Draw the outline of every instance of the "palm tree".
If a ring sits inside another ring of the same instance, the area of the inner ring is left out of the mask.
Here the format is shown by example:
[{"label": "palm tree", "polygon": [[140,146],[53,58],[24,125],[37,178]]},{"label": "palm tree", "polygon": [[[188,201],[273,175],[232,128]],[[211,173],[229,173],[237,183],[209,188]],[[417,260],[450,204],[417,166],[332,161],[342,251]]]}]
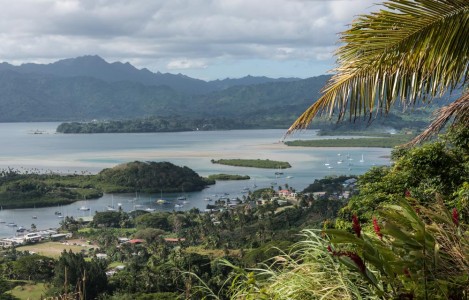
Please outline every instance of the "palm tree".
[{"label": "palm tree", "polygon": [[360,16],[351,24],[351,28],[342,33],[340,41],[344,43],[336,52],[338,66],[333,70],[334,74],[324,87],[320,98],[313,104],[292,124],[287,133],[306,128],[316,116],[325,113],[331,117],[334,113],[338,113],[338,121],[343,120],[347,114],[352,121],[361,116],[370,120],[377,115],[389,112],[396,102],[400,102],[404,108],[420,102],[425,103],[446,93],[462,87],[463,91],[460,97],[450,104],[436,111],[436,117],[427,129],[413,141],[415,143],[427,138],[442,129],[445,124],[453,118],[453,124],[467,124],[469,120],[469,46],[469,0],[390,0],[383,3],[384,9],[372,14]]}]

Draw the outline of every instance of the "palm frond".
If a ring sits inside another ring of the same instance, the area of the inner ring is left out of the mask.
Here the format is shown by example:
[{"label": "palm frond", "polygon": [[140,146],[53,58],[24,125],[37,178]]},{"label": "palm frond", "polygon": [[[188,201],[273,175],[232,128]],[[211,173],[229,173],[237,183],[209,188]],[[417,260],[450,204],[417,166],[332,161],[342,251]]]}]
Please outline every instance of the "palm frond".
[{"label": "palm frond", "polygon": [[361,16],[353,22],[350,29],[342,33],[341,41],[346,43],[336,51],[338,66],[334,71],[335,75],[330,79],[322,91],[322,96],[312,105],[292,124],[287,133],[306,128],[316,115],[327,113],[331,117],[334,113],[338,113],[338,120],[342,120],[348,110],[351,121],[362,115],[369,118],[381,113],[387,113],[396,101],[400,101],[404,107],[415,104],[419,101],[428,101],[469,82],[469,0],[392,0],[383,4],[386,9],[369,15]]},{"label": "palm frond", "polygon": [[429,138],[441,130],[449,121],[453,119],[453,125],[461,124],[465,124],[469,123],[469,91],[452,103],[439,109],[435,113],[435,118],[425,131],[416,137],[409,143],[407,145],[411,146],[419,143]]}]

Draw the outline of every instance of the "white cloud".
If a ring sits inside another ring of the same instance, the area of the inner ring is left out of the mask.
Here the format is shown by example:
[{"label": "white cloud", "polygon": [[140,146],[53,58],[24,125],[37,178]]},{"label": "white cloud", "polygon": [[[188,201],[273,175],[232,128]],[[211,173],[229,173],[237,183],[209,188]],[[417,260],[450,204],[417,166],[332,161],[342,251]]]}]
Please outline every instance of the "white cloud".
[{"label": "white cloud", "polygon": [[167,65],[167,69],[171,70],[186,69],[195,69],[206,68],[207,66],[208,65],[204,62],[199,60],[191,60],[187,59],[183,59],[173,60],[168,63]]},{"label": "white cloud", "polygon": [[376,0],[339,0],[335,1],[281,0],[109,0],[0,0],[0,61],[21,62],[39,61],[48,62],[63,58],[87,54],[98,54],[109,60],[140,62],[139,67],[153,66],[168,69],[203,68],[226,60],[258,59],[277,60],[305,60],[312,61],[330,59],[332,52],[337,46],[337,34],[345,29],[358,14],[368,12]]}]

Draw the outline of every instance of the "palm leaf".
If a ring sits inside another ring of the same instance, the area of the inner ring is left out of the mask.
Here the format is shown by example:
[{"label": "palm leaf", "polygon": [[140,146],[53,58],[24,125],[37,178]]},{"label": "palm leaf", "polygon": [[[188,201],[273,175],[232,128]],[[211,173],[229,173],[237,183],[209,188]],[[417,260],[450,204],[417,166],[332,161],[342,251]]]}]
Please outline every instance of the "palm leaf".
[{"label": "palm leaf", "polygon": [[338,113],[338,121],[343,120],[348,110],[349,118],[353,120],[360,116],[371,118],[382,113],[387,113],[396,101],[400,101],[404,108],[415,103],[428,101],[469,82],[469,0],[392,0],[383,4],[386,9],[373,14],[361,16],[353,22],[350,29],[342,33],[341,41],[345,43],[336,53],[338,66],[334,71],[335,73],[322,90],[322,96],[313,104],[292,124],[287,133],[306,128],[315,116],[326,113],[331,117],[334,113]]}]

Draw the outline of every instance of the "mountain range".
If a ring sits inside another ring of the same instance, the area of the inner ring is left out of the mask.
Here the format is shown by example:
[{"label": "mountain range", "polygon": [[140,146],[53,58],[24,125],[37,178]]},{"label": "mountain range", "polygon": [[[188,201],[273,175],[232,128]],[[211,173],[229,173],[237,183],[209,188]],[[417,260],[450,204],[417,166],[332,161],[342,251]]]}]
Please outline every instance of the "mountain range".
[{"label": "mountain range", "polygon": [[306,79],[292,78],[274,78],[248,76],[243,78],[206,81],[189,77],[181,74],[153,73],[146,69],[138,69],[128,63],[115,62],[110,64],[98,56],[84,56],[57,61],[50,64],[38,64],[28,63],[17,66],[4,62],[0,64],[0,122],[35,121],[70,121],[100,119],[127,119],[153,116],[168,117],[176,116],[189,118],[204,117],[242,118],[274,121],[278,120],[287,123],[293,120],[312,103],[329,76],[319,76]]}]

